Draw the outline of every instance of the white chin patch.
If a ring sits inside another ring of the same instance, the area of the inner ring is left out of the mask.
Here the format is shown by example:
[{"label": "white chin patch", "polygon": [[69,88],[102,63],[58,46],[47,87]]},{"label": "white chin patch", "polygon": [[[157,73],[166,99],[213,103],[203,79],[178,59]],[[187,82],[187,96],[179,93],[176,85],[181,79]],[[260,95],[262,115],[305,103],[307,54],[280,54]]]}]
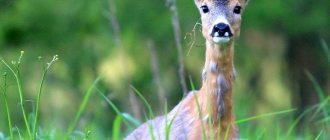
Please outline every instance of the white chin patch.
[{"label": "white chin patch", "polygon": [[230,37],[213,37],[213,41],[216,43],[226,43],[230,41]]}]

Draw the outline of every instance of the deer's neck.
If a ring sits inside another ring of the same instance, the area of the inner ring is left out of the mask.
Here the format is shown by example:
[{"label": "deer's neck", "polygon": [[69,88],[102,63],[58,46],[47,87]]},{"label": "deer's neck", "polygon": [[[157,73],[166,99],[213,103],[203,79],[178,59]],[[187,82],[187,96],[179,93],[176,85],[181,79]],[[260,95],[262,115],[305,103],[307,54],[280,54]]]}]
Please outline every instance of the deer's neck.
[{"label": "deer's neck", "polygon": [[233,117],[232,114],[232,88],[233,82],[235,78],[235,72],[233,64],[234,52],[234,43],[230,42],[226,44],[215,44],[208,42],[206,44],[206,59],[203,72],[203,81],[202,92],[204,99],[204,104],[208,106],[210,112],[211,110],[211,116],[217,120],[221,119],[222,120],[224,119],[228,121],[231,121]]}]

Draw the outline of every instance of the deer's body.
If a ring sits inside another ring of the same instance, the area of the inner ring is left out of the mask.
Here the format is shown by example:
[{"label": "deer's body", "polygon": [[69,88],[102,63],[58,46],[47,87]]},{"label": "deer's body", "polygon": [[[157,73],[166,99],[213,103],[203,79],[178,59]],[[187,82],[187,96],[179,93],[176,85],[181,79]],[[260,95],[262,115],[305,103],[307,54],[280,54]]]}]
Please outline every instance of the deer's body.
[{"label": "deer's body", "polygon": [[[158,117],[143,124],[129,135],[126,139],[129,140],[133,139],[140,140],[152,139],[153,135],[155,139],[166,139],[166,127],[171,124],[169,135],[168,134],[170,140],[202,140],[204,136],[207,139],[225,139],[223,138],[233,139],[238,138],[238,128],[235,123],[235,119],[232,110],[232,87],[235,77],[235,72],[233,63],[234,53],[234,38],[239,36],[241,13],[241,8],[245,7],[246,3],[246,0],[195,0],[195,3],[200,10],[202,15],[203,35],[206,40],[206,59],[202,75],[203,79],[203,84],[201,89],[197,91],[193,91],[185,98],[172,110],[165,116]],[[150,133],[150,126],[153,130],[152,136]]]}]

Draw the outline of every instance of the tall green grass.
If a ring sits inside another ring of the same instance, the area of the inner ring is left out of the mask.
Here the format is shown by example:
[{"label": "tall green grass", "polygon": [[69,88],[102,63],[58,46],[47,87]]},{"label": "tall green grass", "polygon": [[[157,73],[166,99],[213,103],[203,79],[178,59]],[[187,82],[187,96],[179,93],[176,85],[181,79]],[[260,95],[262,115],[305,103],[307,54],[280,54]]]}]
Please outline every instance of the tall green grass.
[{"label": "tall green grass", "polygon": [[[39,89],[38,90],[38,94],[35,111],[34,120],[33,122],[29,122],[27,118],[27,114],[24,107],[25,107],[25,100],[24,98],[23,87],[20,72],[20,64],[21,64],[24,53],[24,51],[21,51],[20,55],[17,61],[12,60],[11,65],[5,60],[6,59],[0,58],[1,63],[10,71],[10,73],[13,75],[16,82],[19,95],[20,102],[20,106],[26,129],[28,136],[29,139],[35,140],[37,132],[36,133],[38,116],[39,112],[40,100],[42,92],[42,89],[44,82],[45,77],[48,71],[54,62],[58,60],[58,55],[55,55],[51,61],[47,63],[43,71]],[[8,107],[8,103],[6,94],[7,84],[7,77],[6,79],[7,73],[5,73],[4,76],[4,82],[5,84],[3,88],[3,94],[5,102],[6,107],[6,111],[8,118],[10,137],[11,139],[15,139],[14,138],[12,130],[13,130],[10,112],[10,107]],[[33,124],[33,130],[31,133],[31,129],[29,124]],[[17,130],[19,130],[18,127]]]},{"label": "tall green grass", "polygon": [[[244,139],[307,139],[324,140],[330,137],[330,104],[329,106],[330,98],[329,93],[326,93],[325,91],[311,73],[306,70],[306,76],[310,81],[314,88],[320,102],[306,109],[306,110],[296,117],[295,116],[296,109],[289,109],[276,111],[263,114],[257,114],[253,116],[249,116],[242,118],[237,118],[236,122],[240,127],[240,137]],[[0,138],[9,139],[33,139],[31,140],[42,139],[39,134],[38,128],[41,128],[39,123],[40,119],[39,115],[40,108],[40,104],[42,100],[43,87],[45,83],[45,79],[47,74],[54,62],[58,60],[58,56],[56,55],[45,65],[37,91],[35,112],[28,112],[24,105],[26,102],[22,81],[20,73],[21,69],[20,65],[22,61],[24,52],[22,51],[17,60],[9,63],[4,59],[0,58],[1,63],[7,72],[3,73],[2,78],[2,83],[0,87],[2,97],[5,107],[4,113],[6,114],[8,125],[8,138],[6,133],[0,132]],[[77,128],[78,123],[86,109],[94,93],[96,93],[102,98],[96,99],[98,100],[105,101],[114,111],[116,115],[112,127],[111,133],[109,139],[115,140],[124,138],[128,134],[135,128],[141,124],[140,120],[133,117],[131,115],[120,110],[120,107],[110,100],[98,86],[98,85],[102,78],[96,78],[96,79],[87,90],[79,107],[72,121],[69,125],[64,136],[56,132],[54,137],[53,134],[49,134],[48,139],[76,139],[72,136]],[[8,99],[8,75],[12,75],[14,79],[16,88],[19,98],[19,104],[22,120],[23,118],[24,127],[20,127],[16,126],[12,119],[12,114],[14,111],[10,105],[10,102],[16,102]],[[133,90],[143,102],[147,109],[145,113],[146,121],[155,118],[155,113],[152,108],[152,106],[138,89],[132,86],[131,87]],[[168,115],[169,111],[167,101],[164,110],[166,124],[165,133],[165,138],[166,140],[170,139],[171,129],[175,116],[168,121]],[[260,119],[267,119],[272,118],[275,122],[272,128],[266,127],[261,124],[255,123]],[[85,139],[95,139],[96,136],[92,134],[97,130],[85,129],[82,138]],[[158,139],[158,137],[154,135],[154,128],[150,121],[147,123],[149,131],[151,135],[150,139]],[[329,49],[326,43],[323,40],[322,47],[330,62],[330,56]],[[195,86],[190,79],[191,88],[194,90]],[[203,139],[206,139],[205,129],[203,129]],[[296,131],[299,127],[303,127],[302,132]],[[199,105],[199,102],[195,95],[196,104]],[[286,117],[286,123],[280,122]],[[59,128],[51,128],[56,131],[60,131]],[[32,114],[32,119],[28,119],[29,114]],[[226,133],[224,138],[228,138],[228,133]],[[201,112],[200,106],[198,108],[199,112]],[[308,118],[306,122],[303,118]],[[312,124],[314,127],[309,128]]]},{"label": "tall green grass", "polygon": [[[31,130],[29,124],[26,113],[24,107],[24,99],[22,87],[20,72],[20,70],[19,70],[22,57],[23,57],[24,51],[21,51],[20,55],[17,61],[12,61],[12,66],[11,66],[2,58],[0,58],[2,64],[6,66],[14,76],[16,81],[18,91],[20,100],[20,105],[22,113],[22,115],[24,119],[25,126],[30,139],[32,138]],[[9,110],[8,112],[10,112]]]},{"label": "tall green grass", "polygon": [[85,110],[88,103],[90,99],[92,94],[94,91],[96,84],[99,82],[100,78],[97,78],[92,85],[88,90],[85,95],[81,104],[80,105],[79,109],[76,114],[74,120],[70,124],[68,129],[65,134],[64,139],[68,139],[70,135],[74,130],[78,122],[81,117],[81,116]]},{"label": "tall green grass", "polygon": [[47,63],[44,69],[43,68],[43,72],[41,80],[38,91],[37,97],[37,101],[34,118],[35,118],[33,123],[34,123],[33,127],[33,131],[32,135],[33,133],[32,139],[34,140],[36,137],[37,129],[37,125],[39,114],[40,103],[42,91],[46,75],[50,68],[53,63],[58,60],[58,55],[55,55],[51,61]]},{"label": "tall green grass", "polygon": [[5,72],[4,74],[3,72],[4,82],[3,88],[1,88],[4,101],[6,109],[6,111],[8,122],[8,129],[10,134],[10,138],[13,139],[13,133],[12,128],[13,130],[11,119],[11,115],[10,110],[7,99],[7,73]]}]

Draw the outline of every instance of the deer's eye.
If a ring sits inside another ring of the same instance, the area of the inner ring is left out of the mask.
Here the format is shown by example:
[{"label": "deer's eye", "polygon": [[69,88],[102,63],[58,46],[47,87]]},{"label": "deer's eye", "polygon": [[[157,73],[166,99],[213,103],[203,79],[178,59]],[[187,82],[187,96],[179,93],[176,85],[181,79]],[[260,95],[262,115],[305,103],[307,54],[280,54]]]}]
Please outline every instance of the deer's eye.
[{"label": "deer's eye", "polygon": [[208,6],[204,5],[200,7],[202,8],[200,9],[204,12],[202,13],[208,13],[209,11],[209,10]]},{"label": "deer's eye", "polygon": [[241,12],[241,8],[242,10],[241,6],[235,6],[234,10],[232,11],[236,14],[240,14]]}]

